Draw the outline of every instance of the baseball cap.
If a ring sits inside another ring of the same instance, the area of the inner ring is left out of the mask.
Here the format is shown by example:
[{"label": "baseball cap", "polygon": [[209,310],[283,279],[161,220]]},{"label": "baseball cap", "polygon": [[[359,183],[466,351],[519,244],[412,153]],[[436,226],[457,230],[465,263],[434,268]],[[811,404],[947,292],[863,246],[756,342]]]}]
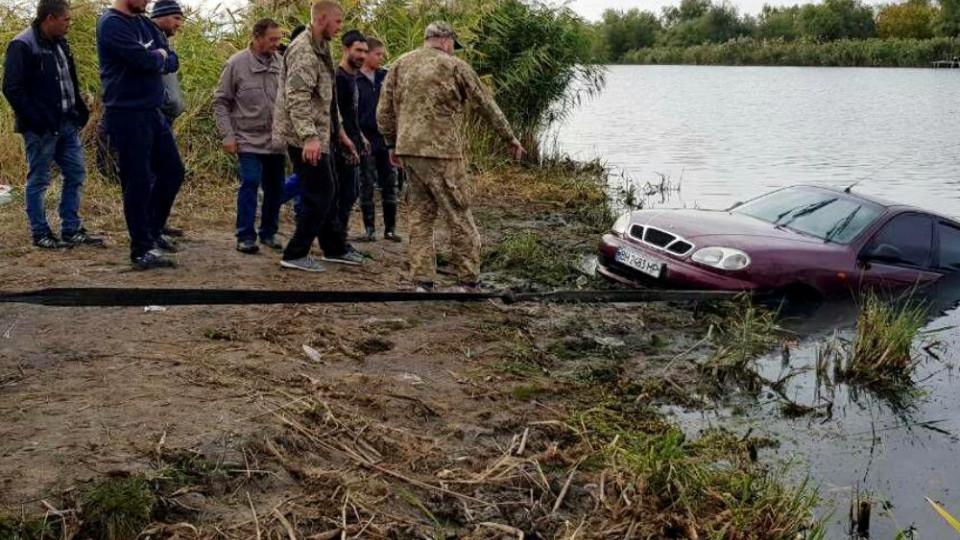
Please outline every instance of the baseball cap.
[{"label": "baseball cap", "polygon": [[425,31],[425,39],[436,38],[452,38],[454,41],[454,47],[456,50],[460,50],[464,48],[463,44],[457,39],[457,34],[450,25],[444,22],[438,21],[428,25]]}]

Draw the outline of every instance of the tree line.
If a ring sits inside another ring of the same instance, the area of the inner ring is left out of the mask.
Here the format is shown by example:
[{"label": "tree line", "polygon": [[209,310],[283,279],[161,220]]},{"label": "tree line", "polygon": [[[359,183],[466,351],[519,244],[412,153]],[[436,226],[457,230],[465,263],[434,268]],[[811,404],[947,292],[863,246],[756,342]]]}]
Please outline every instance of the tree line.
[{"label": "tree line", "polygon": [[[692,48],[711,50],[769,47],[781,50],[817,50],[819,45],[840,41],[889,40],[915,48],[918,41],[944,37],[950,42],[960,34],[960,0],[940,0],[937,4],[927,0],[911,0],[901,3],[873,7],[859,0],[824,0],[820,3],[777,7],[765,5],[758,15],[742,14],[730,2],[707,0],[682,0],[679,5],[664,8],[660,14],[639,9],[606,11],[601,21],[594,26],[594,53],[601,62],[621,62],[666,60],[692,56],[679,49]],[[735,47],[710,47],[729,43],[740,44]]]}]

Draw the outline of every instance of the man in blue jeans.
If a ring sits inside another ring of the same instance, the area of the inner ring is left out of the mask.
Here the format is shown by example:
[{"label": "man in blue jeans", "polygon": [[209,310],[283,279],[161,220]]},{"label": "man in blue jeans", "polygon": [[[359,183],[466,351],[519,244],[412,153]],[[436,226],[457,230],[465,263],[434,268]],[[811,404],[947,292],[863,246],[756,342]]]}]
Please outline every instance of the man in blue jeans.
[{"label": "man in blue jeans", "polygon": [[[87,123],[89,112],[81,96],[74,61],[65,37],[70,28],[71,14],[67,0],[39,0],[36,17],[31,26],[15,37],[8,45],[4,65],[3,93],[13,108],[16,119],[16,129],[24,136],[28,166],[26,193],[26,210],[35,247],[47,249],[67,248],[76,245],[104,245],[103,240],[88,234],[82,226],[79,209],[85,170],[83,151],[77,132]],[[58,164],[64,179],[59,210],[61,222],[61,239],[54,235],[47,222],[43,198],[50,183],[52,163]]]},{"label": "man in blue jeans", "polygon": [[131,241],[130,259],[135,267],[144,270],[176,266],[174,262],[157,251],[157,238],[168,218],[185,172],[170,126],[159,110],[164,98],[163,75],[178,71],[179,63],[176,54],[165,46],[166,40],[158,27],[143,15],[150,0],[115,0],[113,6],[104,13],[97,24],[97,41],[101,83],[103,88],[104,120],[110,145],[116,152],[123,195],[124,212]]},{"label": "man in blue jeans", "polygon": [[273,116],[281,68],[281,58],[277,51],[283,34],[278,22],[265,17],[254,24],[251,43],[248,48],[233,55],[227,62],[214,95],[214,109],[217,125],[223,138],[223,147],[226,152],[238,155],[240,183],[237,201],[237,250],[243,253],[252,254],[258,252],[256,223],[258,190],[263,189],[263,199],[259,236],[261,244],[277,251],[284,249],[277,237],[286,157],[281,146],[274,144],[272,137]]}]

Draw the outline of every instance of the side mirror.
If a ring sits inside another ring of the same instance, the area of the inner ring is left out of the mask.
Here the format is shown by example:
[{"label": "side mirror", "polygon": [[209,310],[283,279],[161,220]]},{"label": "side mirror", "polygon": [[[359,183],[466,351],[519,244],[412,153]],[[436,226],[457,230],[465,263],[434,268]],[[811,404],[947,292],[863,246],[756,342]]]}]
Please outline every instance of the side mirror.
[{"label": "side mirror", "polygon": [[896,247],[889,244],[876,244],[868,245],[861,253],[859,259],[866,262],[872,261],[889,262],[899,262],[905,260],[904,255],[901,250]]}]

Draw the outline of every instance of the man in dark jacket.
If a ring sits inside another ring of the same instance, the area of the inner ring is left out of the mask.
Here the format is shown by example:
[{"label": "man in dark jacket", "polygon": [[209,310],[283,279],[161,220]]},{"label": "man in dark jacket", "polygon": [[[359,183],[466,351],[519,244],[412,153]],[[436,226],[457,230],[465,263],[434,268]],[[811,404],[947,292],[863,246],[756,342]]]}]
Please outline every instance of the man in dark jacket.
[{"label": "man in dark jacket", "polygon": [[[359,193],[359,170],[360,156],[365,150],[365,142],[358,125],[356,76],[363,63],[367,49],[366,38],[360,31],[354,30],[346,32],[342,37],[343,51],[341,62],[336,73],[336,102],[342,123],[333,130],[336,135],[335,169],[337,180],[337,191],[335,199],[335,214],[331,217],[337,221],[333,227],[325,227],[321,237],[321,244],[342,244],[347,250],[343,256],[328,256],[325,251],[325,261],[347,264],[362,264],[365,257],[351,246],[347,238],[349,230],[349,220]],[[340,234],[339,242],[335,239],[329,238],[330,234]]]},{"label": "man in dark jacket", "polygon": [[[24,136],[28,170],[26,188],[26,210],[35,246],[47,249],[65,248],[75,245],[103,245],[103,240],[89,235],[84,229],[78,212],[85,175],[84,156],[78,133],[88,120],[89,112],[81,96],[74,61],[65,37],[69,30],[71,21],[70,7],[66,0],[39,0],[36,18],[30,27],[19,34],[8,44],[4,67],[3,94],[10,103],[16,118],[16,130]],[[44,205],[44,197],[50,182],[51,166],[55,161],[64,177],[59,211],[61,222],[61,238],[55,237],[47,222]]]},{"label": "man in dark jacket", "polygon": [[166,46],[166,41],[160,29],[144,15],[149,0],[115,0],[113,6],[104,13],[97,25],[98,56],[100,61],[100,76],[103,90],[104,120],[109,141],[117,155],[123,195],[124,212],[131,241],[131,260],[135,267],[142,269],[172,267],[175,263],[157,251],[172,247],[160,233],[168,217],[185,173],[170,126],[159,110],[164,98],[163,75],[177,71],[180,65],[176,54]]},{"label": "man in dark jacket", "polygon": [[[169,42],[179,31],[184,24],[185,16],[181,6],[176,0],[157,0],[154,4],[150,13],[150,18],[157,26],[168,41],[161,44],[161,47],[172,50]],[[164,97],[160,110],[170,125],[186,111],[185,99],[182,92],[178,72],[173,72],[163,75]],[[159,238],[158,242],[165,248],[172,251],[177,249],[170,237],[180,237],[184,235],[183,230],[169,226],[165,223],[160,231],[156,232]]]},{"label": "man in dark jacket", "polygon": [[390,163],[388,150],[377,124],[377,106],[387,71],[383,66],[384,46],[380,40],[370,37],[368,41],[369,51],[356,79],[356,84],[358,91],[358,113],[360,129],[370,145],[370,152],[361,158],[361,179],[360,202],[366,232],[362,239],[366,241],[376,241],[375,214],[375,188],[380,187],[383,208],[384,238],[399,243],[401,238],[396,234],[397,201],[397,173]]}]

